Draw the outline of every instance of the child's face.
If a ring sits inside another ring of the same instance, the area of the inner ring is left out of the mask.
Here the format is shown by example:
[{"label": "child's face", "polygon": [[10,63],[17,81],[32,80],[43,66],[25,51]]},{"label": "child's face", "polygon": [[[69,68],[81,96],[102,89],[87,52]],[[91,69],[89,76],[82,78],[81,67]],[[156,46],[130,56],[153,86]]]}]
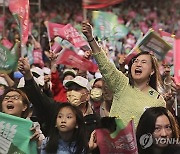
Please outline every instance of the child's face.
[{"label": "child's face", "polygon": [[56,125],[59,131],[62,132],[66,132],[73,131],[75,129],[76,125],[76,116],[73,112],[69,107],[65,107],[61,109],[60,110],[57,117],[56,121]]}]

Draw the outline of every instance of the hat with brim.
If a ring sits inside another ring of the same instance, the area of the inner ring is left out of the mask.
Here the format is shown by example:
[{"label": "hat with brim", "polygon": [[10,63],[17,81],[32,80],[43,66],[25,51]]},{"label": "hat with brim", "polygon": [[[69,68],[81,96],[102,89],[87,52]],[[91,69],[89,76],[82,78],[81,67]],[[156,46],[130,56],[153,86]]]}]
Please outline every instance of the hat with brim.
[{"label": "hat with brim", "polygon": [[74,83],[82,87],[87,89],[89,92],[90,88],[89,81],[85,78],[81,76],[76,76],[75,78],[66,82],[65,87],[67,87],[67,88],[72,84]]}]

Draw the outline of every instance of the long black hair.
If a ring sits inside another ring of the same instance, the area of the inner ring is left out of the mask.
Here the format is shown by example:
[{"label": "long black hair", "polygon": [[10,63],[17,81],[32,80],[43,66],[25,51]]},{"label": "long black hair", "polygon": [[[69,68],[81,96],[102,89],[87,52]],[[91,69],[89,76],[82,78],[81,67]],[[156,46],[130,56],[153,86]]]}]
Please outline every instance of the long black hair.
[{"label": "long black hair", "polygon": [[153,153],[152,148],[153,150],[153,146],[151,146],[145,149],[143,149],[140,143],[140,139],[142,135],[149,134],[153,134],[153,133],[155,129],[155,124],[158,117],[164,115],[169,119],[172,130],[172,137],[178,139],[179,137],[179,127],[175,119],[171,113],[166,108],[162,107],[151,107],[147,109],[146,110],[142,115],[139,121],[136,131],[136,135],[138,148],[139,154],[149,154]]},{"label": "long black hair", "polygon": [[[56,119],[59,112],[62,108],[70,108],[76,116],[76,121],[78,128],[76,128],[74,129],[74,133],[72,138],[72,142],[75,142],[74,149],[75,147],[75,154],[87,153],[88,149],[88,141],[87,141],[85,125],[84,118],[82,112],[75,106],[69,103],[61,103],[63,104],[58,104],[54,115],[52,118],[52,120],[50,132],[49,139],[46,148],[46,152],[51,153],[57,153],[58,146],[58,142],[61,137],[59,134],[59,131],[56,126],[55,128],[56,123]],[[73,145],[71,142],[69,145]]]}]

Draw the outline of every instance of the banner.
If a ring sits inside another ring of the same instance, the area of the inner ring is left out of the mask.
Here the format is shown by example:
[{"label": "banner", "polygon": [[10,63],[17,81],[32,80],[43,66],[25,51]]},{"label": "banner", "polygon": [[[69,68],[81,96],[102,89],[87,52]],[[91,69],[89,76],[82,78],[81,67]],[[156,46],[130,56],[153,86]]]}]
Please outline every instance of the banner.
[{"label": "banner", "polygon": [[3,113],[0,112],[0,153],[3,154],[37,154],[37,146],[35,141],[31,141],[30,143],[30,138],[32,135],[32,131],[31,133],[30,129],[32,125],[32,122],[28,120],[14,116]]},{"label": "banner", "polygon": [[33,52],[33,64],[39,64],[41,68],[42,66],[43,68],[44,64],[42,56],[42,50],[40,49],[35,49]]},{"label": "banner", "polygon": [[[100,150],[100,154],[138,154],[137,145],[136,141],[134,128],[133,121],[132,119],[125,128],[118,130],[114,133],[117,134],[112,138],[109,131],[106,129],[96,129],[97,143]],[[122,125],[122,120],[118,119],[116,119],[116,121],[117,127],[122,128],[123,124]],[[119,125],[121,126],[118,126]]]},{"label": "banner", "polygon": [[92,9],[102,8],[114,5],[119,3],[123,1],[124,0],[83,0],[82,3],[83,8]]},{"label": "banner", "polygon": [[160,37],[156,32],[151,29],[143,36],[143,38],[138,41],[137,42],[135,46],[128,55],[128,56],[133,53],[135,52],[138,53],[136,52],[146,51],[153,52],[157,59],[161,61],[163,60],[166,55],[168,51],[172,49],[172,46]]},{"label": "banner", "polygon": [[69,50],[71,49],[66,49],[63,51],[61,51],[60,56],[58,58],[56,63],[58,64],[62,64],[71,66],[77,68],[81,70],[87,70],[91,72],[96,72],[98,69],[97,65],[83,57],[78,55],[78,54],[73,51]]},{"label": "banner", "polygon": [[[19,20],[20,22],[20,28],[21,44],[24,45],[25,45],[28,39],[29,31],[29,0],[9,0],[9,9],[14,16],[17,16],[16,20]],[[19,22],[18,23],[19,25]]]},{"label": "banner", "polygon": [[180,55],[180,39],[176,39],[174,45],[174,76],[176,83],[180,83],[180,59],[179,61]]},{"label": "banner", "polygon": [[10,51],[5,47],[0,44],[0,72],[11,73],[11,72],[16,70],[18,62],[19,56],[19,43],[15,43],[15,44],[11,51]]}]

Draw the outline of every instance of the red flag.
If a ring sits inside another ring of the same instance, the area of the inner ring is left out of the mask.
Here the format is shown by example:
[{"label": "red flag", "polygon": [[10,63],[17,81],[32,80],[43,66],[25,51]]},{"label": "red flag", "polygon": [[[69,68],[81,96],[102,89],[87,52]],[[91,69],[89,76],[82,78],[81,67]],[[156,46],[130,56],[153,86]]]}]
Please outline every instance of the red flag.
[{"label": "red flag", "polygon": [[123,1],[124,0],[83,0],[82,3],[83,8],[92,9],[102,8],[117,4]]},{"label": "red flag", "polygon": [[63,35],[62,28],[66,25],[60,24],[49,22],[47,22],[47,23],[46,27],[47,25],[48,34],[51,39],[56,36],[62,36]]},{"label": "red flag", "polygon": [[25,45],[28,39],[29,23],[29,0],[9,0],[9,10],[10,10],[12,14],[16,16],[17,14],[19,21],[20,19],[20,23],[21,37],[21,44],[24,45]]},{"label": "red flag", "polygon": [[71,24],[67,24],[67,25],[63,27],[64,36],[60,36],[63,38],[67,40],[71,43],[76,47],[81,47],[87,45],[87,43],[78,32]]},{"label": "red flag", "polygon": [[42,57],[42,50],[41,49],[37,49],[33,51],[33,64],[37,64],[41,67],[45,66],[44,65],[44,63]]},{"label": "red flag", "polygon": [[48,32],[49,36],[51,39],[56,36],[59,36],[64,39],[67,40],[76,47],[80,47],[86,45],[87,45],[87,43],[81,36],[75,28],[70,24],[65,25],[59,24],[48,22]]},{"label": "red flag", "polygon": [[83,70],[87,70],[91,72],[96,72],[98,69],[97,65],[92,62],[91,61],[84,58],[85,57],[80,56],[76,53],[75,52],[68,49],[65,49],[65,51],[63,51],[60,55],[57,60],[57,64],[62,64],[67,65],[78,68],[78,69]]},{"label": "red flag", "polygon": [[96,129],[97,143],[100,150],[100,154],[114,154],[118,153],[125,154],[138,154],[137,146],[136,142],[134,128],[132,119],[125,128],[120,130],[120,131],[115,138],[111,138],[110,133],[107,129]]},{"label": "red flag", "polygon": [[1,40],[1,44],[7,48],[7,49],[11,49],[13,45],[8,39],[5,38]]},{"label": "red flag", "polygon": [[173,42],[175,42],[174,45],[174,76],[176,83],[180,83],[180,59],[179,61],[180,53],[180,39],[177,39]]}]

